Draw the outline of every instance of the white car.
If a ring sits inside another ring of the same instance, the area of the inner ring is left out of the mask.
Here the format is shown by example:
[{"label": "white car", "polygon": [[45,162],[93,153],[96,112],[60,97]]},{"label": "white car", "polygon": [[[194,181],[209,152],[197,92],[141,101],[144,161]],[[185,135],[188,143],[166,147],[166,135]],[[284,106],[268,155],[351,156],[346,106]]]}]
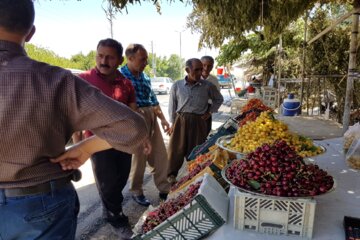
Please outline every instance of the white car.
[{"label": "white car", "polygon": [[156,78],[151,78],[151,84],[152,90],[153,90],[155,94],[162,94],[160,93],[168,94],[174,82],[171,78],[167,77],[154,77]]}]

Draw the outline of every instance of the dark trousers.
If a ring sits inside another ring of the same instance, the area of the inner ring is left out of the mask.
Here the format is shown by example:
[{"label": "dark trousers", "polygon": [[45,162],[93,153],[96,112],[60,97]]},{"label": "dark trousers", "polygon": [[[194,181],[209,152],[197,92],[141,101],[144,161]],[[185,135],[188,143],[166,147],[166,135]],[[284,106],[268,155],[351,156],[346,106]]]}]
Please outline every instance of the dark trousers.
[{"label": "dark trousers", "polygon": [[207,120],[207,127],[208,125],[207,131],[207,135],[209,135],[210,131],[211,133],[212,127],[212,116],[210,116]]},{"label": "dark trousers", "polygon": [[91,156],[93,170],[95,177],[98,190],[104,206],[106,210],[116,215],[122,212],[122,208],[123,196],[122,192],[127,182],[129,176],[131,165],[131,156],[130,154],[113,149],[106,150],[96,153]]},{"label": "dark trousers", "polygon": [[185,157],[186,157],[190,154],[194,147],[203,143],[204,143],[208,134],[208,120],[203,120],[200,115],[188,113],[179,113],[174,122],[174,130],[170,138],[169,144],[168,155],[169,163],[168,172],[168,176],[177,176],[178,172],[182,165]]}]

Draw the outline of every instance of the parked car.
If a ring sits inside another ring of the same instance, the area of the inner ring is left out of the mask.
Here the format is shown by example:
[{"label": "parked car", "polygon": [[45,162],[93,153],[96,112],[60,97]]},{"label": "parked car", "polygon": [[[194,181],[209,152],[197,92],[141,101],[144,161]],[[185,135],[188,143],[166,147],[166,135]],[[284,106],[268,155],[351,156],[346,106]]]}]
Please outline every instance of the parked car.
[{"label": "parked car", "polygon": [[168,94],[174,82],[171,78],[167,77],[154,77],[156,78],[151,78],[151,82],[152,90],[153,90],[155,94],[162,94],[160,93]]},{"label": "parked car", "polygon": [[77,69],[67,68],[66,69],[71,71],[71,73],[78,76],[79,74],[85,72],[84,70]]}]

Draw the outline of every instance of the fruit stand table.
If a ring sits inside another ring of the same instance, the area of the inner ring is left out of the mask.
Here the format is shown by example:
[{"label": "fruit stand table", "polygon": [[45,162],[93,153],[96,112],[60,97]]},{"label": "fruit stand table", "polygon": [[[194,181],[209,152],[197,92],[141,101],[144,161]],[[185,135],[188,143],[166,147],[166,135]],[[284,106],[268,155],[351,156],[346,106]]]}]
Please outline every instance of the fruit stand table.
[{"label": "fruit stand table", "polygon": [[[351,169],[346,165],[345,156],[342,151],[343,141],[342,137],[315,142],[327,148],[325,153],[311,159],[318,165],[334,177],[336,184],[335,190],[327,194],[315,198],[316,202],[315,218],[313,228],[313,235],[312,239],[319,240],[338,240],[345,239],[345,235],[343,225],[343,220],[344,216],[360,217],[360,175],[358,171]],[[229,192],[230,200],[229,214],[227,223],[220,228],[206,239],[216,240],[223,239],[239,239],[243,240],[264,239],[268,240],[303,239],[296,236],[275,235],[265,234],[250,231],[244,231],[236,230],[233,226],[234,204],[234,199],[233,194],[235,190],[233,187]]]}]

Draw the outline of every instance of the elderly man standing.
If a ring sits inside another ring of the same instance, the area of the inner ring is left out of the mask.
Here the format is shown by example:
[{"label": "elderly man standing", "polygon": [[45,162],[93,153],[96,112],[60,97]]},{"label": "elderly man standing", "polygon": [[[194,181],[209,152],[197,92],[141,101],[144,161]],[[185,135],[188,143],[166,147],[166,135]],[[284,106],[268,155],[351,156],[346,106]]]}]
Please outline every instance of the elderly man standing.
[{"label": "elderly man standing", "polygon": [[219,92],[220,90],[220,86],[219,81],[217,77],[211,74],[210,74],[214,66],[214,59],[210,56],[204,56],[200,58],[203,65],[203,69],[201,78],[204,80],[208,81],[215,85]]},{"label": "elderly man standing", "polygon": [[[208,128],[208,119],[213,112],[217,112],[223,101],[223,97],[213,84],[200,78],[203,70],[203,64],[199,59],[193,58],[186,61],[186,69],[187,75],[184,80],[180,80],[173,84],[170,92],[169,107],[169,114],[172,125],[169,131],[170,139],[168,153],[169,162],[168,175],[168,180],[170,183],[174,183],[179,170],[181,167],[185,158],[190,154],[194,147],[202,143],[206,140]],[[210,108],[208,106],[208,99],[212,100],[212,104]]]},{"label": "elderly man standing", "polygon": [[125,54],[127,58],[127,64],[121,68],[121,71],[124,76],[132,81],[136,92],[136,98],[137,106],[145,119],[148,129],[148,133],[152,146],[152,152],[150,155],[146,155],[141,152],[134,154],[132,161],[132,166],[130,174],[130,190],[133,194],[133,199],[139,204],[145,206],[151,205],[149,201],[144,195],[143,190],[143,181],[146,164],[147,162],[153,169],[153,176],[155,184],[159,192],[159,196],[160,200],[166,200],[171,185],[167,181],[167,170],[168,162],[165,144],[161,133],[157,118],[161,119],[161,125],[166,133],[169,129],[169,124],[163,114],[156,96],[151,88],[150,78],[143,72],[147,64],[148,55],[146,49],[140,44],[130,44],[125,51]]},{"label": "elderly man standing", "polygon": [[[214,59],[210,56],[204,56],[200,58],[203,65],[203,69],[201,78],[204,80],[208,81],[215,85],[218,91],[220,92],[220,86],[218,78],[215,76],[210,74],[214,66]],[[212,128],[212,117],[211,115],[208,119],[208,129],[207,134],[208,132],[208,135]],[[211,99],[209,99],[209,108],[210,108],[212,103]]]}]

